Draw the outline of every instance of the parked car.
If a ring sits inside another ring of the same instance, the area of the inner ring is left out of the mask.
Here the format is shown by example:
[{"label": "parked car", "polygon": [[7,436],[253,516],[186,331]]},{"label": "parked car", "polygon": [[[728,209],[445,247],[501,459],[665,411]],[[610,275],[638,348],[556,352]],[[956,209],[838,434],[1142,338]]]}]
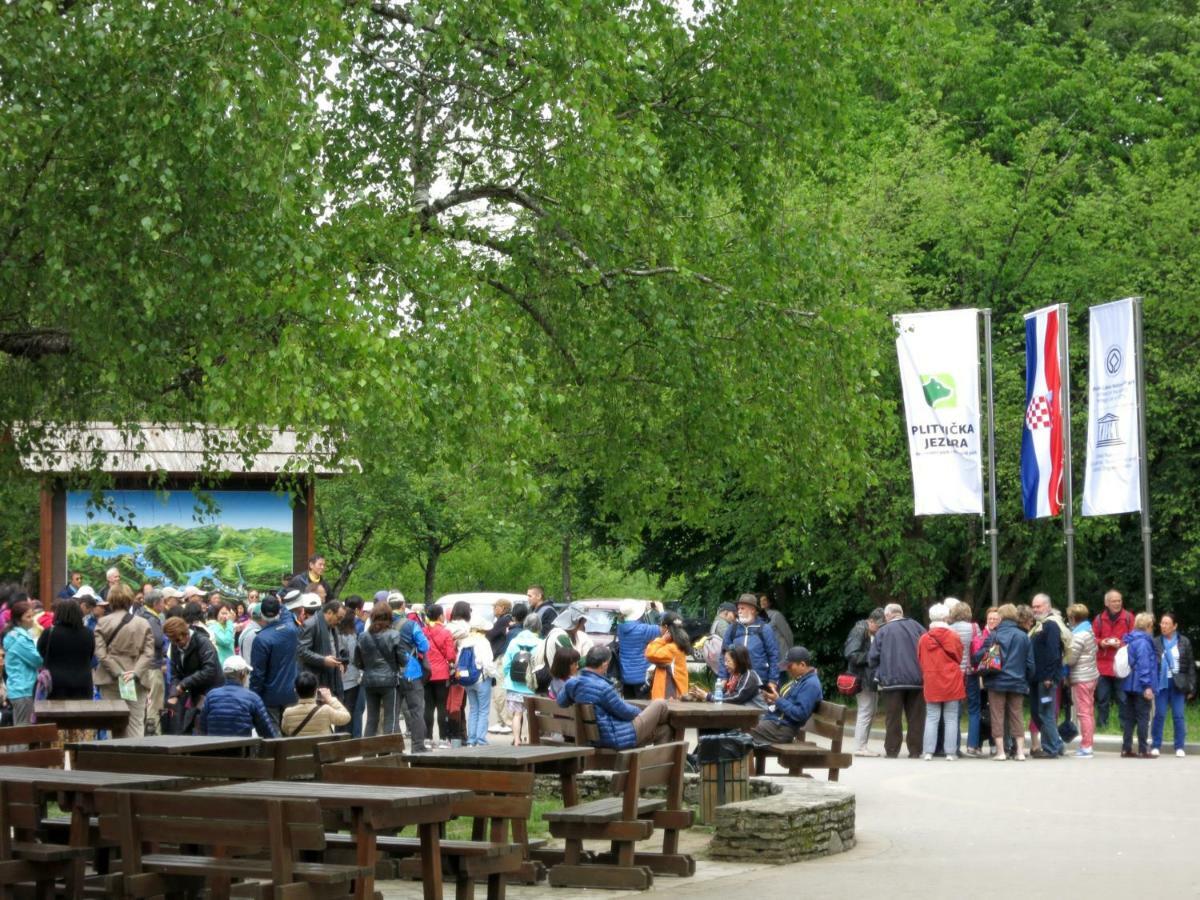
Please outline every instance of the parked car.
[{"label": "parked car", "polygon": [[448,620],[454,604],[463,600],[472,606],[472,617],[478,616],[488,623],[489,627],[495,621],[495,617],[493,608],[496,601],[502,599],[508,600],[514,605],[519,602],[525,603],[527,599],[525,594],[521,594],[501,592],[462,592],[443,595],[436,600],[437,604],[442,607]]}]

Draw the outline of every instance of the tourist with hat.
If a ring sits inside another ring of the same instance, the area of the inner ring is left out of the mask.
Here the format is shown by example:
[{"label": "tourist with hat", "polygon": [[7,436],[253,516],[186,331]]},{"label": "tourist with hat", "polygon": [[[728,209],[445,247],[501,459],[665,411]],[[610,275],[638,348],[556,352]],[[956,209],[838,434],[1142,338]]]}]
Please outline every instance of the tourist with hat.
[{"label": "tourist with hat", "polygon": [[585,631],[587,611],[580,603],[571,603],[555,617],[544,642],[545,665],[549,667],[553,665],[556,652],[558,648],[574,647],[582,659],[586,657],[587,652],[595,643]]},{"label": "tourist with hat", "polygon": [[645,695],[647,675],[651,665],[646,656],[646,647],[660,636],[660,627],[641,620],[639,602],[635,600],[622,601],[619,611],[621,618],[616,630],[617,660],[624,699],[631,699]]},{"label": "tourist with hat", "polygon": [[[758,599],[754,594],[746,592],[740,595],[736,603],[737,613],[736,621],[728,628],[723,641],[723,648],[738,645],[745,646],[750,656],[752,668],[757,672],[764,685],[774,690],[778,687],[780,667],[778,648],[773,628],[758,616]],[[729,677],[722,654],[717,678],[723,682]]]},{"label": "tourist with hat", "polygon": [[269,714],[260,696],[246,687],[252,668],[242,657],[234,655],[225,660],[222,666],[225,684],[208,692],[199,716],[198,733],[214,736],[249,737],[253,732],[263,738],[275,738],[280,736],[279,731]]},{"label": "tourist with hat", "polygon": [[756,747],[764,747],[774,743],[787,743],[793,741],[798,733],[804,729],[808,720],[818,707],[823,698],[823,691],[809,651],[804,646],[793,646],[785,657],[786,669],[789,679],[779,691],[772,686],[764,688],[762,695],[768,705],[767,711],[749,734]]}]

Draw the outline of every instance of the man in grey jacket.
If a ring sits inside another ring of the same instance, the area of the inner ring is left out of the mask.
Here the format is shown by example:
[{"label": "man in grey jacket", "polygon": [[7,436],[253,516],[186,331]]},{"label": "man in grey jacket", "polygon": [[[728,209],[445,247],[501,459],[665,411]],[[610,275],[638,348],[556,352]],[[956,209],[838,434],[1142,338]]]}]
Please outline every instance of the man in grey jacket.
[{"label": "man in grey jacket", "polygon": [[319,686],[327,687],[334,696],[340,698],[342,694],[341,675],[345,668],[345,661],[340,658],[338,637],[335,630],[343,611],[340,601],[332,600],[323,604],[320,614],[312,615],[305,623],[300,633],[298,652],[298,662],[316,677]]},{"label": "man in grey jacket", "polygon": [[844,651],[848,673],[857,676],[860,682],[860,691],[856,697],[857,712],[855,730],[855,756],[878,757],[879,753],[868,748],[871,726],[877,706],[878,694],[875,674],[868,664],[869,653],[876,635],[884,623],[884,610],[876,607],[867,618],[856,623],[845,642]]},{"label": "man in grey jacket", "polygon": [[[885,709],[885,753],[888,758],[898,758],[902,737],[907,746],[909,758],[921,757],[925,714],[922,671],[918,662],[917,643],[926,630],[919,623],[906,617],[900,604],[891,603],[884,608],[885,623],[877,632],[868,655],[868,665],[875,670]],[[907,728],[905,735],[901,726],[902,714]]]}]

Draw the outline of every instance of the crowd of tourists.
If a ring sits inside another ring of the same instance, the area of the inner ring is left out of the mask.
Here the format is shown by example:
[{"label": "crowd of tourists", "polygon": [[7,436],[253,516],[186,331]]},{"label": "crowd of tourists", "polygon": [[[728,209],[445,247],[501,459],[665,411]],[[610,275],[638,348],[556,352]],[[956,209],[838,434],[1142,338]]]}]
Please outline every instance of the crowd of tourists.
[{"label": "crowd of tourists", "polygon": [[[1174,754],[1185,756],[1186,729],[1184,706],[1196,689],[1195,659],[1189,639],[1179,631],[1175,613],[1162,613],[1156,626],[1154,615],[1126,610],[1120,592],[1111,589],[1104,597],[1104,608],[1093,618],[1085,604],[1070,605],[1064,619],[1045,593],[1036,594],[1028,605],[1006,604],[986,610],[983,626],[973,622],[970,606],[951,597],[928,610],[928,630],[895,603],[875,610],[851,629],[844,650],[851,693],[858,695],[854,752],[865,757],[880,755],[868,747],[871,723],[880,702],[885,716],[884,754],[897,758],[903,742],[910,758],[990,757],[997,760],[1054,759],[1066,754],[1066,745],[1079,738],[1074,757],[1092,758],[1095,729],[1105,727],[1114,706],[1122,728],[1122,757],[1154,758],[1162,752],[1165,718],[1172,713]],[[961,748],[961,715],[966,710],[966,746]],[[1025,706],[1028,701],[1030,746],[1026,746]]]}]

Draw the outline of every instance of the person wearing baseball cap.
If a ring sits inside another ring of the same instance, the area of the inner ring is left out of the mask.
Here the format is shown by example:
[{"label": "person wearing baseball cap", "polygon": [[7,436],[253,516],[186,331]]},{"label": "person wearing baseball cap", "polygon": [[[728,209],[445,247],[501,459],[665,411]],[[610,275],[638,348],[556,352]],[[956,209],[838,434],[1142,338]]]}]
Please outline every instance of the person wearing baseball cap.
[{"label": "person wearing baseball cap", "polygon": [[779,691],[772,686],[765,687],[762,692],[763,699],[768,703],[768,710],[749,733],[756,747],[764,747],[774,743],[792,742],[822,701],[823,693],[817,671],[813,666],[810,652],[804,646],[793,646],[784,659],[789,679]]},{"label": "person wearing baseball cap", "polygon": [[[736,603],[736,621],[728,627],[723,642],[723,648],[739,644],[746,647],[751,659],[751,666],[758,674],[763,684],[774,690],[778,688],[780,669],[779,651],[773,628],[758,616],[758,599],[755,594],[746,592],[740,595]],[[723,682],[729,678],[722,652],[717,673],[719,681]]]},{"label": "person wearing baseball cap", "polygon": [[222,667],[225,684],[208,692],[199,716],[199,733],[214,736],[249,737],[255,731],[260,738],[276,738],[281,735],[260,696],[246,687],[247,680],[253,669],[241,656],[233,655],[226,659]]}]

